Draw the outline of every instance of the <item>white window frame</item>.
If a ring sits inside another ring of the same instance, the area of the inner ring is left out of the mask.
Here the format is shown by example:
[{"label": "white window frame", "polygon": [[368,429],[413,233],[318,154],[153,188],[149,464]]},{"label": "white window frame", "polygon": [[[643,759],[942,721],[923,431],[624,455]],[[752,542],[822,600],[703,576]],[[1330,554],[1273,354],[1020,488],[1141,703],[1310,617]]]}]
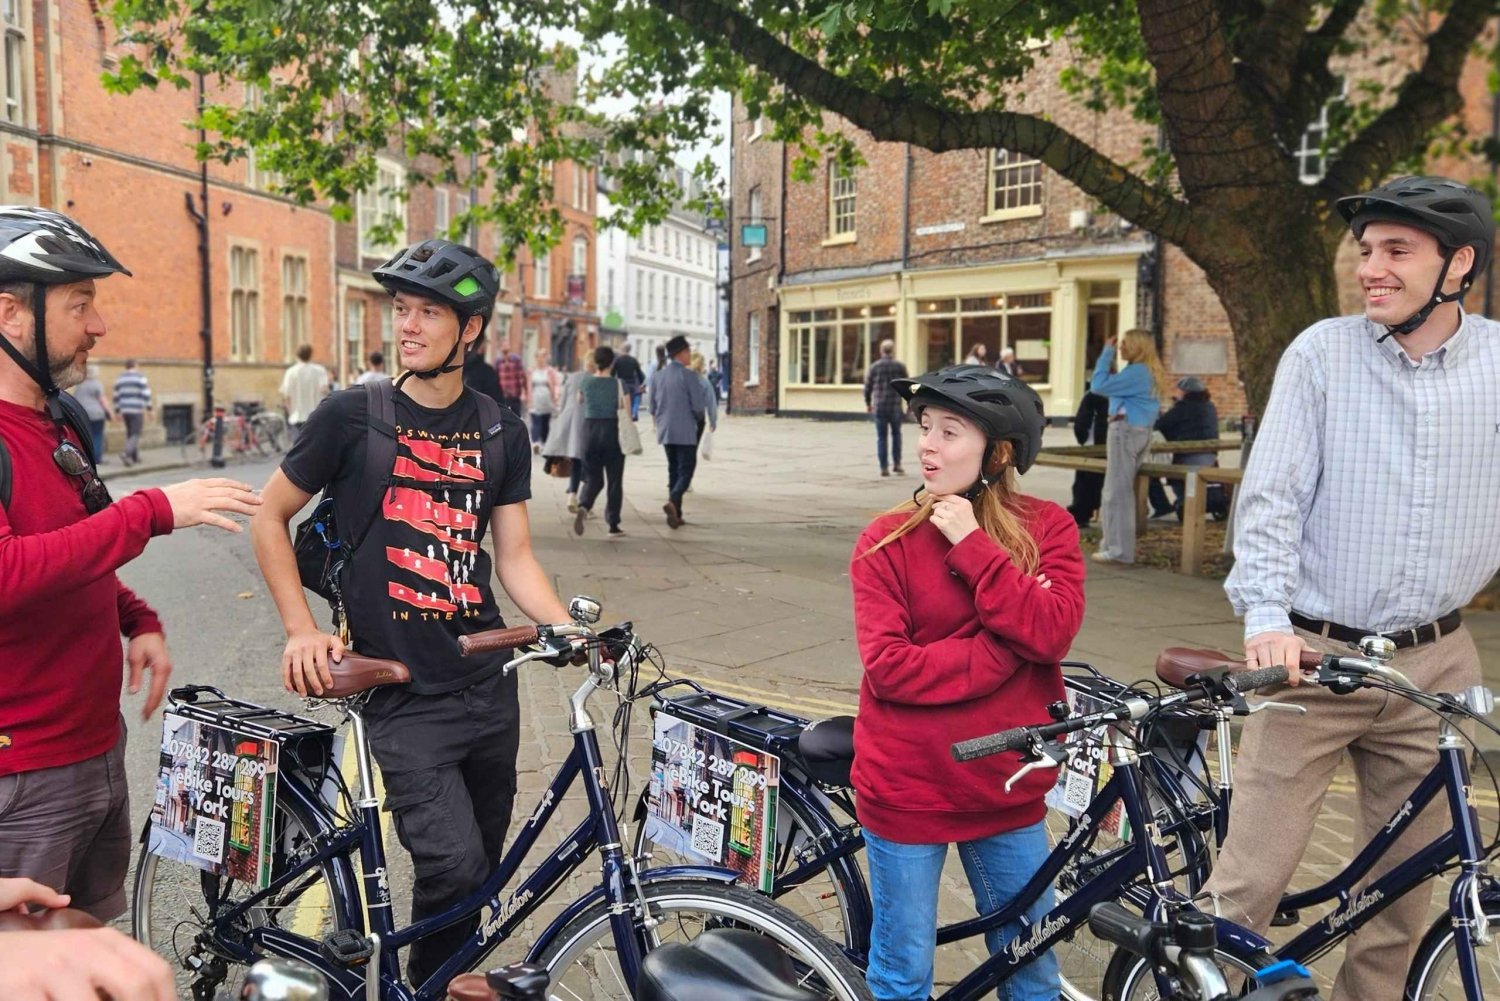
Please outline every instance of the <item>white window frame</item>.
[{"label": "white window frame", "polygon": [[748,339],[747,366],[749,378],[743,383],[747,387],[759,386],[760,380],[760,315],[758,311],[751,311],[748,316]]},{"label": "white window frame", "polygon": [[230,246],[230,359],[237,361],[254,361],[259,356],[260,294],[259,249],[253,245],[237,243]]},{"label": "white window frame", "polygon": [[990,149],[987,159],[986,194],[986,212],[981,221],[990,222],[1040,216],[1044,210],[1044,196],[1042,164],[1039,160],[1002,149]]},{"label": "white window frame", "polygon": [[395,352],[395,327],[392,301],[388,299],[381,302],[380,311],[381,333],[381,349],[385,359],[386,372],[394,372],[397,363]]},{"label": "white window frame", "polygon": [[572,269],[569,273],[587,277],[588,271],[589,243],[584,235],[576,235],[572,243]]},{"label": "white window frame", "polygon": [[828,170],[828,237],[823,242],[823,246],[856,242],[857,181],[853,170],[843,171],[837,164],[829,163]]},{"label": "white window frame", "polygon": [[1299,146],[1295,156],[1299,181],[1309,185],[1319,183],[1325,175],[1328,155],[1321,149],[1329,127],[1329,112],[1333,105],[1344,100],[1347,95],[1347,81],[1341,81],[1339,92],[1322,105],[1316,118],[1306,127],[1299,140]]},{"label": "white window frame", "polygon": [[434,232],[439,237],[447,237],[449,228],[452,218],[449,193],[447,189],[439,187],[434,189]]},{"label": "white window frame", "polygon": [[[379,156],[373,187],[360,192],[356,200],[359,250],[361,255],[367,257],[389,257],[408,242],[407,235],[408,221],[404,193],[406,182],[405,170],[399,163]],[[391,242],[377,245],[370,240],[370,228],[392,217],[400,223]]]},{"label": "white window frame", "polygon": [[22,126],[31,125],[34,102],[34,75],[32,67],[31,20],[32,4],[19,0],[6,0],[0,8],[0,30],[3,30],[4,42],[0,57],[4,64],[4,118],[9,123]]},{"label": "white window frame", "polygon": [[283,253],[281,259],[281,290],[282,294],[281,327],[283,357],[289,361],[301,344],[311,343],[309,320],[308,272],[309,262],[307,254],[297,253]]},{"label": "white window frame", "polygon": [[345,334],[347,375],[350,382],[363,368],[366,363],[366,352],[364,347],[366,303],[362,297],[349,295],[346,299],[344,320]]},{"label": "white window frame", "polygon": [[533,264],[533,298],[548,300],[552,299],[551,284],[551,251],[548,249],[535,257]]}]

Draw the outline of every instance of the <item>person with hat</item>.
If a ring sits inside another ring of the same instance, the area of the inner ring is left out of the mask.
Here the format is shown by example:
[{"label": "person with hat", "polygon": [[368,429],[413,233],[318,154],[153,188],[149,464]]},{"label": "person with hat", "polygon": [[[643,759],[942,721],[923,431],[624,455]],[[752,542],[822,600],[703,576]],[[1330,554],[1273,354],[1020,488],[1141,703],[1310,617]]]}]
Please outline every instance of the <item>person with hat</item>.
[{"label": "person with hat", "polygon": [[684,335],[676,335],[665,344],[667,361],[664,366],[652,374],[649,385],[649,403],[658,441],[665,449],[668,466],[668,499],[663,508],[669,528],[675,529],[684,524],[682,512],[683,498],[691,484],[696,467],[699,430],[706,418],[708,407],[706,382],[688,367],[692,352],[689,340]]},{"label": "person with hat", "polygon": [[[1049,719],[1047,706],[1064,698],[1060,664],[1082,623],[1084,567],[1075,521],[1061,506],[1019,493],[1016,480],[1038,457],[1045,420],[1040,399],[1027,384],[985,365],[960,365],[894,383],[920,424],[917,452],[923,482],[910,501],[876,518],[859,538],[850,563],[856,636],[864,669],[854,735],[858,750],[852,772],[863,826],[874,916],[867,981],[876,1001],[919,1001],[931,995],[939,881],[950,843],[956,844],[981,916],[1009,904],[1048,856],[1044,795],[1057,779],[1051,772],[1035,774],[1006,789],[1021,763],[1011,754],[958,764],[950,751],[956,741]],[[1022,1001],[1056,1001],[1060,988],[1057,962],[1049,953],[1027,965],[1005,982],[1004,996]],[[986,946],[995,954],[1023,930],[1019,921],[986,933]],[[1026,911],[1033,926],[1052,906],[1049,892]]]},{"label": "person with hat", "polygon": [[[1217,411],[1203,382],[1196,377],[1190,376],[1178,380],[1174,389],[1174,405],[1156,418],[1155,429],[1168,441],[1198,441],[1216,439],[1219,432]],[[1153,519],[1177,516],[1181,509],[1184,481],[1178,478],[1167,479],[1166,483],[1172,490],[1175,501],[1169,501],[1160,478],[1152,477],[1148,485],[1148,495]],[[1173,452],[1170,460],[1175,465],[1212,466],[1217,465],[1217,455],[1213,452]]]},{"label": "person with hat", "polygon": [[[333,682],[327,666],[349,647],[364,655],[401,661],[412,672],[411,684],[381,687],[367,700],[364,717],[400,841],[413,859],[412,922],[439,914],[481,886],[504,847],[516,786],[519,725],[517,678],[500,670],[510,651],[461,658],[458,641],[466,634],[504,627],[491,582],[492,560],[482,540],[488,527],[494,575],[521,613],[540,623],[568,622],[568,612],[532,550],[526,501],[530,498],[531,452],[526,427],[514,412],[463,384],[464,359],[478,350],[498,292],[498,272],[490,261],[466,246],[435,238],[407,248],[372,273],[391,296],[402,377],[333,393],[311,414],[306,429],[263,490],[264,507],[252,526],[252,543],[288,637],[281,661],[286,690],[315,697]],[[333,498],[339,533],[353,549],[341,576],[344,636],[321,630],[308,607],[288,530],[289,521],[325,486]],[[478,924],[470,919],[441,929],[413,944],[407,963],[412,984],[424,983]],[[365,468],[385,445],[386,469]],[[350,515],[368,511],[363,524]]]},{"label": "person with hat", "polygon": [[[1500,569],[1500,435],[1493,392],[1500,383],[1500,324],[1463,310],[1460,301],[1491,263],[1495,229],[1490,201],[1475,189],[1442,177],[1404,177],[1336,203],[1359,245],[1364,314],[1320,321],[1301,333],[1284,352],[1238,498],[1233,568],[1225,589],[1243,624],[1249,666],[1296,665],[1302,650],[1345,654],[1362,636],[1384,634],[1398,647],[1394,666],[1426,692],[1458,692],[1481,681],[1478,653],[1459,611]],[[1398,812],[1436,760],[1440,721],[1423,707],[1367,689],[1343,696],[1299,681],[1296,671],[1275,700],[1307,708],[1306,714],[1260,713],[1247,719],[1240,747],[1227,841],[1208,885],[1223,915],[1265,932],[1311,837],[1321,803],[1339,762],[1347,755],[1353,766],[1358,802],[1353,843],[1360,847]],[[1427,917],[1431,882],[1389,902],[1350,941],[1331,996],[1346,999],[1400,998],[1410,958]],[[1367,875],[1372,881],[1445,829],[1446,807],[1413,818],[1394,849]]]},{"label": "person with hat", "polygon": [[200,523],[240,532],[224,513],[252,514],[259,502],[248,485],[225,479],[202,479],[138,491],[113,502],[95,467],[86,412],[65,390],[83,382],[90,353],[107,329],[98,305],[98,279],[130,272],[76,221],[48,209],[0,205],[0,618],[0,664],[4,664],[3,711],[0,715],[0,877],[28,877],[70,896],[73,906],[107,922],[125,910],[124,882],[133,841],[124,764],[125,728],[120,705],[127,664],[129,691],[136,693],[150,674],[141,717],[149,719],[165,692],[172,668],[159,615],[119,580],[116,571],[141,553],[151,538]]}]

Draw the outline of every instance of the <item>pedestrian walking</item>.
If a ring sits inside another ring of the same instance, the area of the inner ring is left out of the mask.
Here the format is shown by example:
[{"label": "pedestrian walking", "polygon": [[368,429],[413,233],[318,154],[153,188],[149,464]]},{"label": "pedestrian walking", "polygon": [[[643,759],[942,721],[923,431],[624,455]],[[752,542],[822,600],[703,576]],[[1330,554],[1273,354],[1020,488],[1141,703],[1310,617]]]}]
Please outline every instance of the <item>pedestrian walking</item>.
[{"label": "pedestrian walking", "polygon": [[503,405],[504,399],[501,390],[496,368],[485,360],[481,350],[470,351],[462,365],[462,377],[465,388],[471,389]]},{"label": "pedestrian walking", "polygon": [[525,415],[528,391],[528,381],[524,363],[520,356],[511,350],[509,339],[501,342],[494,366],[499,389],[499,402],[519,417]]},{"label": "pedestrian walking", "polygon": [[[105,277],[129,271],[80,225],[52,210],[5,205],[0,210],[0,440],[9,472],[8,496],[0,507],[0,662],[4,667],[0,752],[0,872],[31,878],[72,897],[69,905],[107,922],[126,910],[125,879],[135,838],[129,814],[121,691],[144,691],[141,719],[149,719],[166,692],[173,666],[158,614],[116,575],[156,537],[202,523],[239,532],[225,514],[252,514],[260,502],[247,484],[208,478],[141,490],[113,501],[89,454],[80,406],[59,392],[84,381],[87,352],[108,330],[100,308]],[[116,397],[131,408],[148,395],[127,378]]]},{"label": "pedestrian walking", "polygon": [[1135,476],[1151,441],[1152,429],[1162,401],[1170,392],[1170,383],[1158,357],[1153,336],[1146,330],[1132,329],[1119,338],[1119,356],[1125,364],[1118,374],[1112,371],[1116,353],[1116,337],[1109,336],[1096,364],[1091,390],[1108,398],[1109,422],[1106,469],[1101,508],[1103,536],[1099,550],[1091,556],[1096,562],[1131,564],[1135,561],[1137,513],[1136,509]]},{"label": "pedestrian walking", "polygon": [[539,455],[550,431],[550,423],[560,401],[562,389],[562,377],[558,369],[552,365],[548,353],[544,350],[538,350],[535,357],[535,365],[530,374],[529,411],[533,451]]},{"label": "pedestrian walking", "polygon": [[[282,684],[297,695],[319,694],[333,681],[326,665],[351,649],[363,655],[398,660],[411,670],[411,683],[379,688],[363,705],[369,742],[381,772],[397,835],[413,859],[412,923],[438,916],[478,890],[503,851],[514,799],[520,724],[516,677],[499,669],[512,654],[506,649],[463,659],[459,651],[462,636],[504,626],[491,583],[498,579],[521,614],[541,623],[568,622],[569,616],[532,549],[526,504],[530,496],[531,457],[522,420],[464,385],[459,354],[478,351],[498,291],[499,273],[491,262],[470,248],[444,240],[429,240],[405,249],[373,273],[390,293],[405,372],[399,381],[340,393],[314,412],[310,425],[263,489],[264,509],[252,527],[252,542],[288,637],[282,656]],[[351,639],[320,630],[308,606],[288,534],[289,521],[324,488],[330,488],[341,529],[357,531],[351,511],[370,512],[343,572],[344,626]],[[434,930],[413,944],[407,957],[409,982],[422,984],[478,929],[478,916]],[[381,470],[364,466],[379,453],[393,464]]]},{"label": "pedestrian walking", "polygon": [[976,342],[971,349],[963,364],[970,365],[988,365],[987,354],[987,346],[981,342]]},{"label": "pedestrian walking", "polygon": [[712,388],[716,399],[722,399],[724,395],[725,383],[724,374],[718,364],[717,360],[711,360],[708,365],[707,377]]},{"label": "pedestrian walking", "polygon": [[[876,519],[858,539],[850,565],[856,637],[863,666],[852,781],[858,798],[873,909],[867,984],[876,1001],[914,1001],[931,997],[939,883],[950,844],[956,845],[981,917],[1006,907],[1043,865],[1050,848],[1043,819],[1054,773],[1038,772],[1011,786],[1021,761],[1011,754],[958,764],[950,753],[953,742],[1043,720],[1064,695],[1060,666],[1082,623],[1084,569],[1075,525],[1060,506],[1019,493],[1016,482],[1039,453],[1044,420],[1040,399],[1029,387],[986,366],[957,366],[896,383],[919,420],[923,486],[914,498]],[[1004,983],[1004,997],[1026,1001],[1056,1001],[1060,988],[1058,963],[1049,951],[1020,969]],[[1039,924],[1053,905],[1050,889],[1027,909],[1024,917],[985,933],[991,955]]]},{"label": "pedestrian walking", "polygon": [[[1102,445],[1106,443],[1109,424],[1108,399],[1086,387],[1073,421],[1075,439],[1079,445]],[[1068,509],[1080,529],[1087,527],[1100,507],[1105,474],[1079,469],[1075,473],[1072,488],[1072,501]]]},{"label": "pedestrian walking", "polygon": [[904,365],[894,357],[895,345],[894,340],[886,339],[880,343],[880,358],[869,367],[866,374],[864,392],[867,413],[871,414],[875,425],[877,457],[881,476],[890,476],[889,460],[897,476],[904,473],[901,462],[901,425],[903,421],[903,398],[894,385],[896,380],[908,378],[908,373]]},{"label": "pedestrian walking", "polygon": [[323,366],[312,361],[313,351],[311,345],[303,344],[297,350],[297,361],[286,369],[281,385],[282,406],[286,407],[290,441],[294,444],[300,436],[303,427],[313,412],[329,393],[329,374]]},{"label": "pedestrian walking", "polygon": [[[1398,648],[1393,666],[1425,693],[1458,692],[1482,683],[1479,656],[1459,610],[1500,571],[1500,438],[1495,427],[1495,387],[1500,384],[1500,324],[1460,309],[1460,300],[1489,269],[1495,232],[1491,203],[1482,193],[1443,177],[1405,177],[1336,203],[1359,245],[1358,282],[1364,293],[1364,315],[1323,319],[1300,334],[1283,353],[1238,496],[1233,568],[1224,588],[1243,623],[1249,666],[1296,665],[1303,649],[1348,655],[1349,643],[1367,635],[1386,634]],[[1306,707],[1306,714],[1258,713],[1246,720],[1238,755],[1227,840],[1207,886],[1220,912],[1264,934],[1312,835],[1322,801],[1341,759],[1352,761],[1358,805],[1352,835],[1356,850],[1410,805],[1415,786],[1436,764],[1440,720],[1425,707],[1369,689],[1342,696],[1318,685],[1300,685],[1296,671],[1275,701]],[[1360,896],[1380,911],[1350,939],[1331,994],[1334,999],[1401,998],[1411,957],[1427,919],[1433,880],[1392,901]],[[1364,882],[1371,882],[1448,829],[1448,806],[1439,798],[1410,821],[1391,852],[1375,861]]]},{"label": "pedestrian walking", "polygon": [[94,461],[98,464],[105,464],[105,432],[106,422],[113,419],[113,413],[99,375],[99,366],[91,361],[87,366],[85,379],[69,391],[82,407],[88,419]]},{"label": "pedestrian walking", "polygon": [[706,373],[705,360],[701,353],[695,351],[690,354],[689,366],[701,381],[706,405],[705,416],[697,418],[699,452],[702,458],[712,460],[713,436],[717,429],[718,411],[718,395]]},{"label": "pedestrian walking", "polygon": [[1000,358],[996,365],[997,370],[1016,379],[1021,379],[1021,370],[1016,358],[1014,348],[1006,347],[1000,352]]},{"label": "pedestrian walking", "polygon": [[549,427],[549,435],[543,446],[544,469],[550,472],[564,462],[567,467],[566,503],[569,513],[576,513],[579,493],[586,478],[585,447],[585,421],[578,398],[583,381],[589,374],[581,370],[569,373],[564,380],[558,406]]},{"label": "pedestrian walking", "polygon": [[667,356],[667,364],[652,376],[650,384],[650,411],[655,424],[658,443],[665,447],[668,469],[668,499],[663,508],[669,527],[676,529],[683,525],[682,500],[691,484],[696,467],[699,429],[708,407],[705,381],[686,366],[692,353],[686,336],[676,335],[668,341],[663,349]]},{"label": "pedestrian walking", "polygon": [[124,370],[116,378],[112,388],[114,410],[120,416],[125,428],[125,439],[121,458],[124,465],[130,466],[139,462],[139,445],[144,425],[145,416],[151,405],[152,394],[146,375],[138,369],[136,359],[125,359]]},{"label": "pedestrian walking", "polygon": [[638,420],[639,409],[646,382],[646,377],[638,360],[634,357],[631,344],[627,342],[621,349],[615,360],[614,370],[615,376],[625,388],[630,400],[630,419],[634,421]]},{"label": "pedestrian walking", "polygon": [[355,384],[360,385],[372,382],[387,381],[391,379],[390,375],[385,369],[385,358],[383,352],[377,350],[370,352],[367,359],[368,368],[355,379]]},{"label": "pedestrian walking", "polygon": [[[1168,441],[1214,440],[1219,434],[1218,415],[1208,390],[1200,379],[1190,376],[1178,380],[1173,392],[1174,405],[1157,418],[1155,429]],[[1148,498],[1154,519],[1178,517],[1182,509],[1184,482],[1181,478],[1169,478],[1165,483],[1172,491],[1173,499],[1169,500],[1160,478],[1152,477],[1148,485]],[[1217,454],[1213,452],[1173,452],[1171,457],[1172,464],[1206,467],[1217,465]]]},{"label": "pedestrian walking", "polygon": [[612,371],[617,356],[609,346],[599,346],[592,353],[593,373],[581,380],[576,401],[581,407],[584,427],[584,459],[586,466],[586,481],[577,502],[573,527],[576,535],[584,534],[585,523],[599,494],[607,488],[605,519],[610,537],[625,534],[620,524],[623,504],[623,478],[625,459],[619,440],[619,421],[622,414],[628,412],[628,400],[621,384]]}]

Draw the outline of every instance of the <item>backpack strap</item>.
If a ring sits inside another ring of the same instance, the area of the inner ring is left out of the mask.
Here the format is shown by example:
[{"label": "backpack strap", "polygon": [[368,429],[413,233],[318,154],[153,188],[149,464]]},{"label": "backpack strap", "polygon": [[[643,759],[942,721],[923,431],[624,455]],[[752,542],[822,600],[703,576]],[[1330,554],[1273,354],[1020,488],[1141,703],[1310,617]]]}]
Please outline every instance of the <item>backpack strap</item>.
[{"label": "backpack strap", "polygon": [[4,439],[0,436],[0,508],[8,508],[11,497],[12,477],[12,462],[10,453]]},{"label": "backpack strap", "polygon": [[486,394],[470,389],[469,391],[476,401],[481,431],[481,445],[487,500],[493,503],[502,484],[505,471],[505,454],[503,444],[504,413],[498,402]]},{"label": "backpack strap", "polygon": [[356,550],[381,512],[386,492],[391,487],[393,471],[397,455],[396,421],[394,400],[395,384],[391,379],[363,383],[367,407],[366,452],[363,479],[354,503],[363,507],[349,524],[356,529],[353,533],[345,533],[345,541]]},{"label": "backpack strap", "polygon": [[62,407],[64,418],[78,438],[84,452],[90,459],[92,465],[96,465],[100,457],[94,454],[93,438],[87,413],[82,404],[69,393],[64,392],[57,395]]}]

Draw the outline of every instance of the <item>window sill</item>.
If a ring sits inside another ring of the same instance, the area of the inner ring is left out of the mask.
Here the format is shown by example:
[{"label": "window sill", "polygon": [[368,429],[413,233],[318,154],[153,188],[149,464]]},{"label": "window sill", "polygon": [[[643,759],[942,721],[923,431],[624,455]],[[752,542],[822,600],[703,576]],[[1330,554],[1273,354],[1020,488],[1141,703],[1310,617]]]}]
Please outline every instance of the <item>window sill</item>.
[{"label": "window sill", "polygon": [[821,241],[821,246],[827,247],[840,245],[853,244],[857,242],[857,233],[852,232],[848,233],[835,235]]},{"label": "window sill", "polygon": [[747,381],[742,384],[743,388],[756,388],[761,384],[758,378],[752,381]]},{"label": "window sill", "polygon": [[752,264],[762,260],[762,252],[758,249],[750,252],[746,258],[746,264]]},{"label": "window sill", "polygon": [[1043,213],[1043,208],[1040,204],[996,211],[984,216],[979,220],[981,224],[987,224],[1025,218],[1040,217]]}]

